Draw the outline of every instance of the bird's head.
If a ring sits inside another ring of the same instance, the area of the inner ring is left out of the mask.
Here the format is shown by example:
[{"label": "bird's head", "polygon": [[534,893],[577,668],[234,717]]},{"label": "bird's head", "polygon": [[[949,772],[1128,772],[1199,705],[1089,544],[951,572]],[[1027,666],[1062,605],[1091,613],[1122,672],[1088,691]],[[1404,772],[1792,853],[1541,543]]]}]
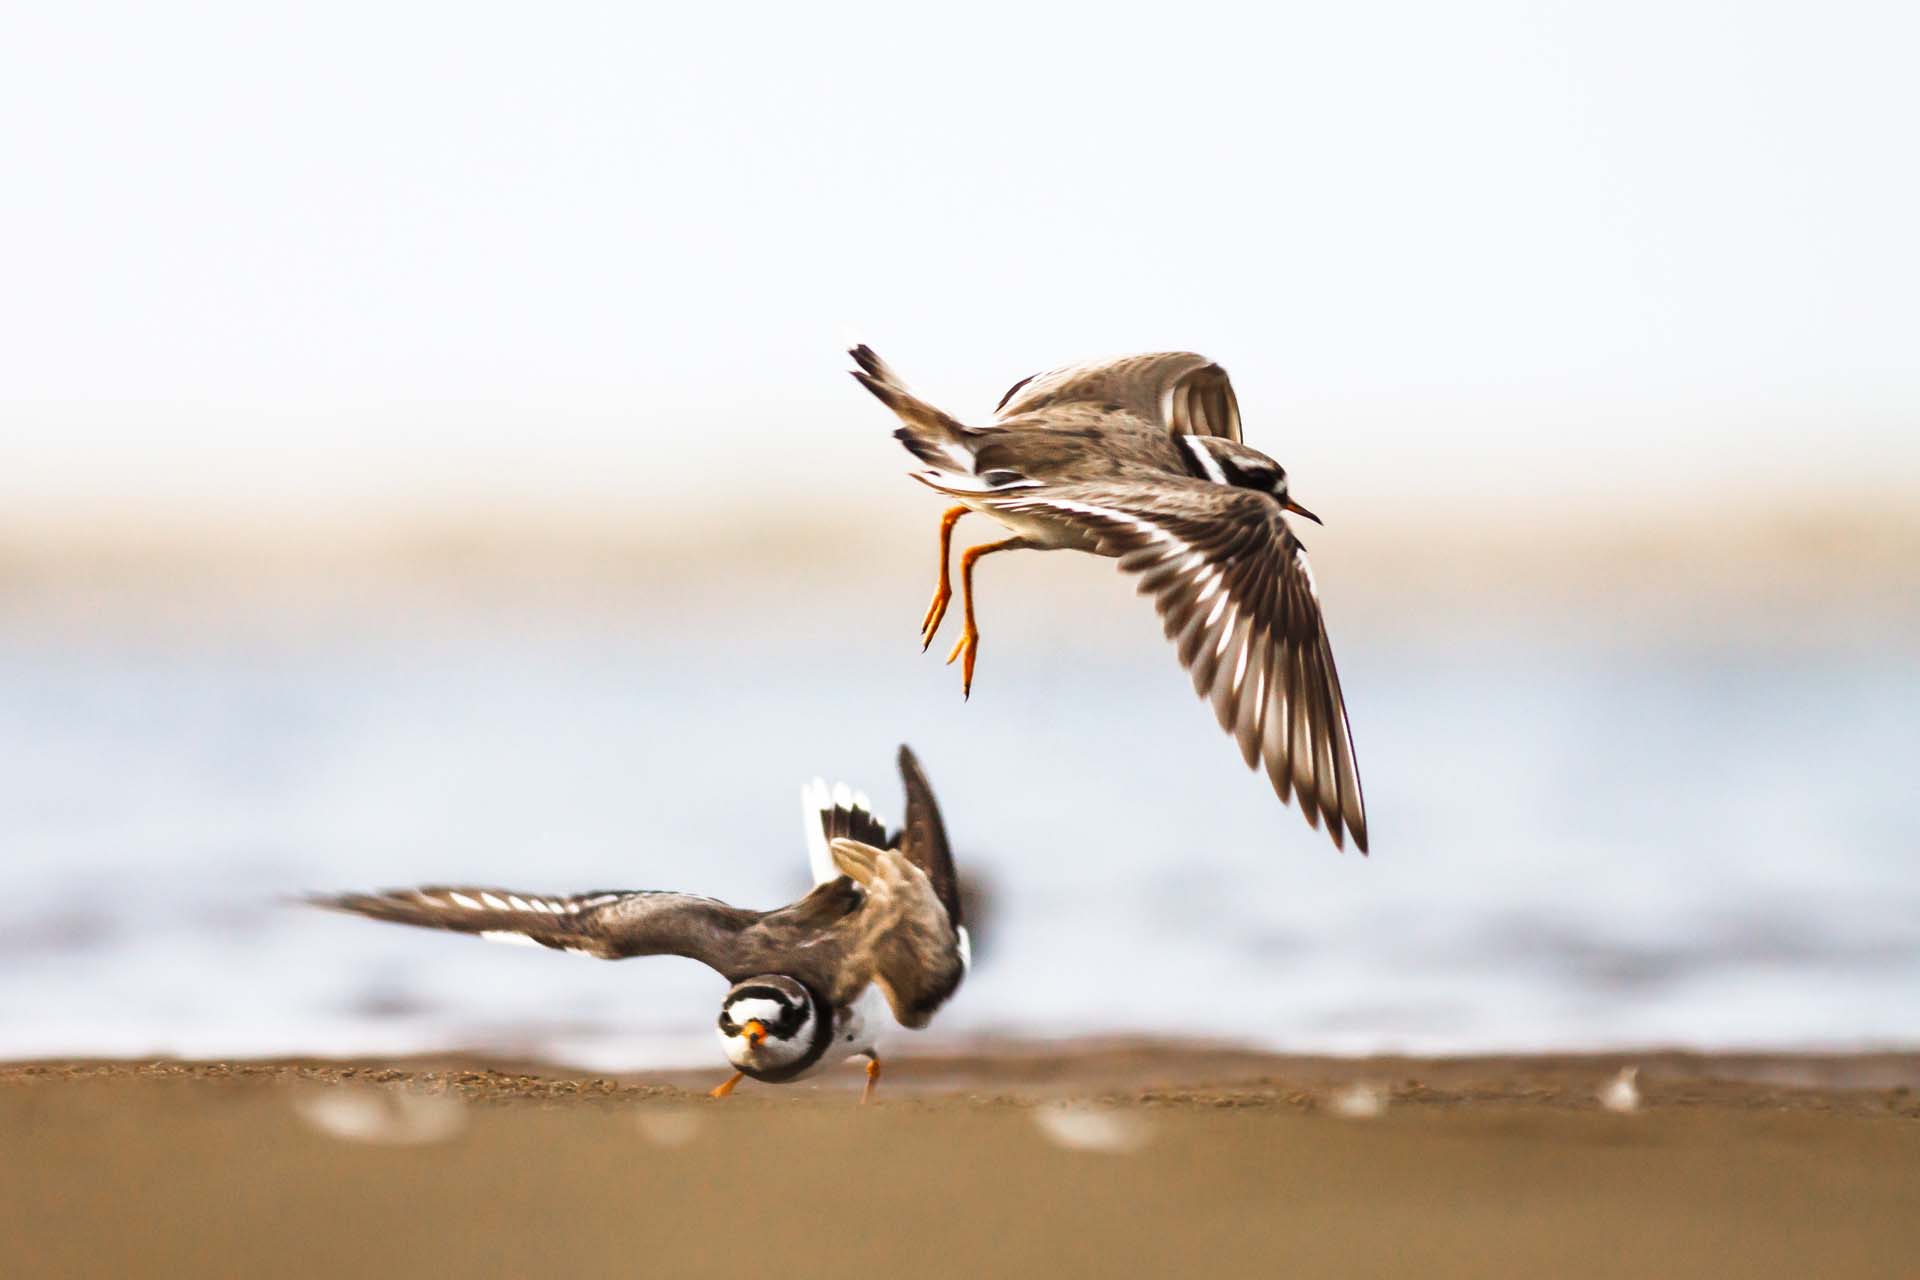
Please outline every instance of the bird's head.
[{"label": "bird's head", "polygon": [[758,975],[736,984],[726,996],[716,1025],[726,1056],[734,1068],[758,1079],[776,1078],[799,1065],[812,1049],[821,1015],[816,999],[802,983],[784,975]]},{"label": "bird's head", "polygon": [[1249,489],[1268,494],[1285,510],[1319,524],[1319,517],[1290,498],[1286,472],[1278,462],[1251,447],[1216,437],[1188,435],[1184,437],[1189,472],[1197,478],[1220,484]]}]

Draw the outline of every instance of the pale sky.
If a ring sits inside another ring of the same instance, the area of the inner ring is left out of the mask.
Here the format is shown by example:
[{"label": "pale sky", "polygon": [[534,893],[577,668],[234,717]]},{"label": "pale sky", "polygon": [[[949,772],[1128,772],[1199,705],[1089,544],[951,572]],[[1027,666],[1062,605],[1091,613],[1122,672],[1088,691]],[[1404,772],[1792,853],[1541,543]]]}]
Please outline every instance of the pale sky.
[{"label": "pale sky", "polygon": [[1054,9],[1048,6],[587,6],[323,5],[291,18],[272,5],[13,7],[0,27],[0,489],[8,503],[587,491],[620,495],[819,483],[850,458],[896,470],[884,414],[845,377],[843,347],[864,339],[960,417],[981,416],[1015,377],[1084,356],[1178,345],[1215,355],[1236,376],[1250,437],[1324,492],[1447,486],[1483,493],[1812,474],[1822,483],[1920,484],[1920,167],[1914,164],[1920,18],[1902,4],[1382,4]]}]

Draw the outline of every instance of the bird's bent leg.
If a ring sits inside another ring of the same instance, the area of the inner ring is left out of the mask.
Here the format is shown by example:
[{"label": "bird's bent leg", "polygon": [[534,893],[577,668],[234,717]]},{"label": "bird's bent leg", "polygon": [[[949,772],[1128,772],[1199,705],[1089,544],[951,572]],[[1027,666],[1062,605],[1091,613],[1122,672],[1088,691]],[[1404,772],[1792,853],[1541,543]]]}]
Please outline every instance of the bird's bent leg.
[{"label": "bird's bent leg", "polygon": [[744,1077],[744,1073],[736,1071],[730,1078],[710,1091],[708,1097],[715,1099],[723,1099],[729,1096]]},{"label": "bird's bent leg", "polygon": [[866,1065],[866,1079],[861,1098],[861,1104],[865,1105],[871,1099],[877,1082],[881,1074],[881,1064],[876,1054],[869,1053]]},{"label": "bird's bent leg", "polygon": [[996,552],[1028,548],[1031,544],[1021,537],[1014,537],[995,543],[977,545],[966,550],[961,556],[961,571],[964,620],[963,633],[946,660],[950,664],[963,656],[963,696],[969,698],[979,640],[974,608],[973,575],[974,566],[981,557]]},{"label": "bird's bent leg", "polygon": [[959,518],[968,512],[969,508],[963,505],[956,505],[943,513],[940,524],[939,570],[935,594],[922,620],[923,652],[928,648],[943,619],[952,594],[949,570],[950,548],[953,529]]}]

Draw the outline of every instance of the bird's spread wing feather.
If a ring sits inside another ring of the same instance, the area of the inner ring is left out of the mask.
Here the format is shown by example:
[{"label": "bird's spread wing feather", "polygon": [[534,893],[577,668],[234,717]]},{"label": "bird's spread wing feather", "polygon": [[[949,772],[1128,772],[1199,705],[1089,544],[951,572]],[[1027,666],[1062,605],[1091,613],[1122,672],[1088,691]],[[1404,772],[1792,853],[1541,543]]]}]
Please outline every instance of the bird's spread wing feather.
[{"label": "bird's spread wing feather", "polygon": [[1224,368],[1202,356],[1188,351],[1137,355],[1075,365],[1025,378],[1006,393],[996,410],[996,421],[1070,404],[1113,406],[1140,419],[1179,434],[1208,435],[1241,442],[1240,416],[1234,391]]},{"label": "bird's spread wing feather", "polygon": [[870,980],[881,988],[897,1021],[909,1028],[924,1027],[965,976],[966,960],[961,931],[942,903],[927,873],[899,849],[883,849],[842,837],[833,841],[831,851],[842,872],[860,885],[867,898],[860,911],[848,920],[852,935],[843,979],[858,988]]},{"label": "bird's spread wing feather", "polygon": [[388,921],[479,935],[491,940],[527,943],[609,959],[654,955],[678,955],[699,961],[732,978],[752,972],[755,948],[751,929],[764,914],[701,897],[671,892],[614,891],[568,896],[538,895],[493,888],[430,886],[422,888],[310,898],[312,905]]},{"label": "bird's spread wing feather", "polygon": [[1364,801],[1342,692],[1306,554],[1272,497],[1255,490],[1156,476],[1152,482],[1055,485],[1009,494],[991,503],[998,510],[1067,515],[1098,531],[1100,553],[1119,557],[1121,570],[1138,576],[1141,593],[1153,595],[1167,633],[1201,696],[1209,699],[1223,728],[1235,737],[1250,768],[1262,762],[1281,800],[1297,795],[1303,814],[1316,828],[1322,816],[1337,847],[1349,832],[1362,853],[1368,848]]},{"label": "bird's spread wing feather", "polygon": [[929,880],[932,890],[956,930],[963,925],[958,879],[942,817],[926,775],[912,751],[903,744],[898,753],[898,762],[907,798],[905,824],[891,841]]}]

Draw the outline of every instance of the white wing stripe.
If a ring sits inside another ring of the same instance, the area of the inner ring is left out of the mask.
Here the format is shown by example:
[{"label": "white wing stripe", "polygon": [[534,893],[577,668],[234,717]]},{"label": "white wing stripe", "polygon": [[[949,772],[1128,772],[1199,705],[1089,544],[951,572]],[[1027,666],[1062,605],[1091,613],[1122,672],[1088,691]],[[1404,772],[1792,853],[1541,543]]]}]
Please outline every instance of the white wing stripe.
[{"label": "white wing stripe", "polygon": [[1204,584],[1203,588],[1196,594],[1194,604],[1196,608],[1204,604],[1219,590],[1223,583],[1223,578],[1217,570],[1208,568],[1195,576],[1197,582]]},{"label": "white wing stripe", "polygon": [[1218,461],[1199,436],[1188,434],[1181,437],[1182,443],[1211,482],[1217,484],[1225,485],[1229,483]]},{"label": "white wing stripe", "polygon": [[1009,490],[1039,487],[1042,482],[1026,478],[1019,478],[992,485],[976,476],[937,469],[924,469],[908,473],[911,477],[938,490],[969,494],[991,494]]},{"label": "white wing stripe", "polygon": [[1297,547],[1294,556],[1295,564],[1302,576],[1310,594],[1317,601],[1318,599],[1317,584],[1307,558],[1304,547]]},{"label": "white wing stripe", "polygon": [[1157,541],[1170,544],[1184,551],[1192,551],[1191,545],[1158,526],[1127,512],[1069,499],[1050,498],[1033,498],[1003,504],[1008,510],[1027,510],[1039,505],[1070,513],[1090,515],[1124,524],[1150,536]]},{"label": "white wing stripe", "polygon": [[1217,643],[1214,655],[1216,659],[1224,655],[1232,642],[1236,632],[1237,615],[1238,611],[1230,609],[1227,615],[1227,620],[1222,627],[1220,638]]}]

